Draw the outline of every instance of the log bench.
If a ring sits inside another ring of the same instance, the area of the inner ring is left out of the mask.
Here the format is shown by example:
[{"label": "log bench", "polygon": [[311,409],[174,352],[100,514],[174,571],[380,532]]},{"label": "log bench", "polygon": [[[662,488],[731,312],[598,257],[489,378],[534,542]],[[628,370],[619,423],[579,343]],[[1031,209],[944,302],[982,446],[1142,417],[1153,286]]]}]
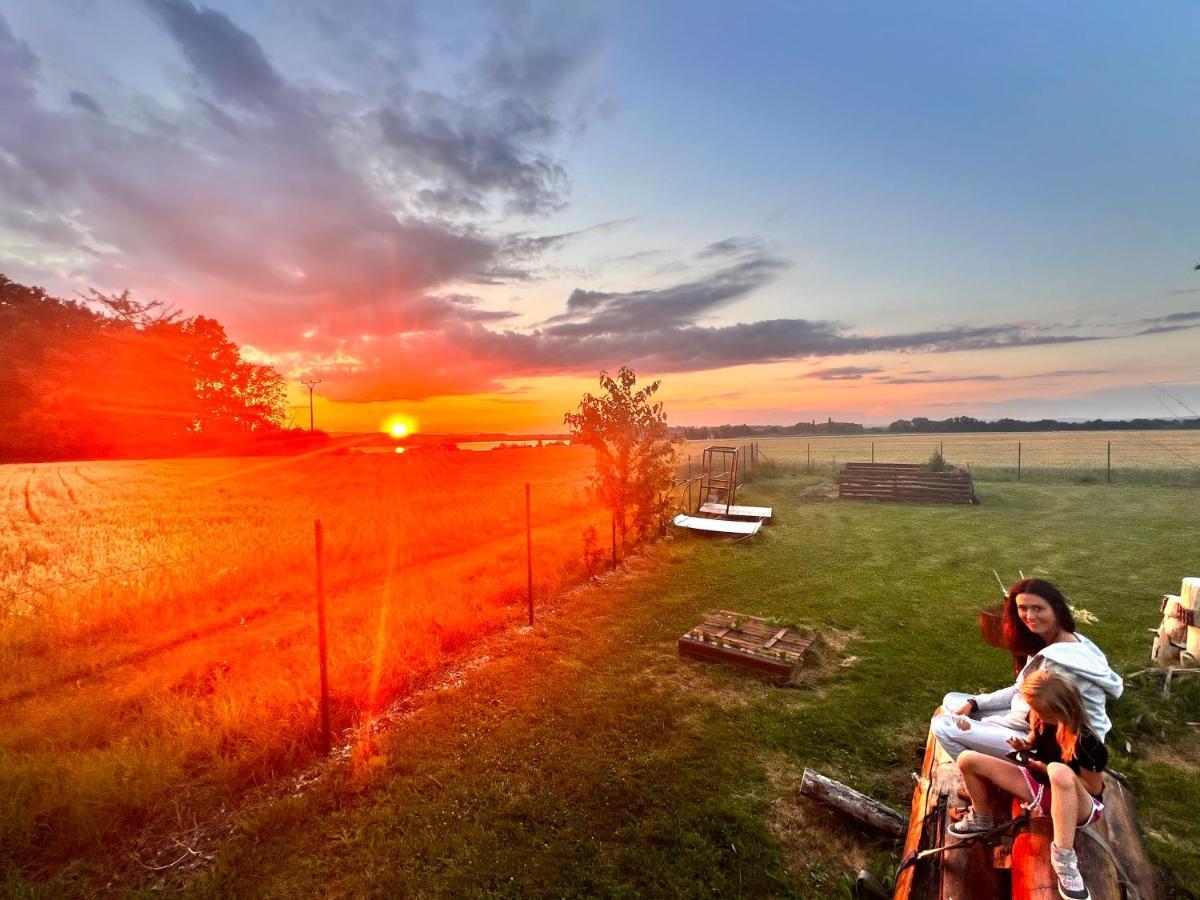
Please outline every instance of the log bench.
[{"label": "log bench", "polygon": [[890,501],[978,504],[969,471],[956,469],[934,472],[927,465],[911,464],[846,463],[839,474],[839,498]]},{"label": "log bench", "polygon": [[[1053,827],[1048,816],[1035,816],[1026,823],[988,839],[964,842],[947,836],[946,828],[964,802],[957,795],[962,782],[956,765],[930,732],[927,741],[922,768],[915,790],[902,859],[938,847],[959,844],[964,847],[926,856],[903,869],[896,881],[893,900],[1058,900],[1057,881],[1049,861]],[[1119,777],[1104,772],[1104,815],[1099,823],[1077,833],[1075,844],[1082,874],[1094,900],[1159,900],[1162,892],[1158,877],[1145,852],[1130,793]],[[1115,853],[1115,860],[1089,832],[1095,832]],[[1012,816],[1020,815],[1020,804],[1012,802]]]}]

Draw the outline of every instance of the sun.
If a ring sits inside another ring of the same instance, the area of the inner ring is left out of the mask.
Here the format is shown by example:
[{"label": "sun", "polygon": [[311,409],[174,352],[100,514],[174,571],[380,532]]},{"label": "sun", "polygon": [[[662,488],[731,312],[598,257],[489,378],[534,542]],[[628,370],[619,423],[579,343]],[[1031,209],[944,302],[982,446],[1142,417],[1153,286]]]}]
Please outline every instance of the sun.
[{"label": "sun", "polygon": [[381,425],[381,431],[396,440],[402,440],[411,436],[417,431],[417,423],[409,416],[398,414],[393,414],[385,419]]}]

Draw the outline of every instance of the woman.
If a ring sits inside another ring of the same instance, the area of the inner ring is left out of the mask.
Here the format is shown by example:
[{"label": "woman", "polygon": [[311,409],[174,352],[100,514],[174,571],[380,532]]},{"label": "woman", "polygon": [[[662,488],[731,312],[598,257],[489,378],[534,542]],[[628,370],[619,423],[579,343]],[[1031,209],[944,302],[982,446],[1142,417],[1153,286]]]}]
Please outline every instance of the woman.
[{"label": "woman", "polygon": [[1024,801],[1032,801],[1029,806],[1051,816],[1054,834],[1050,860],[1059,881],[1059,894],[1067,900],[1088,900],[1089,893],[1080,874],[1074,844],[1076,828],[1097,822],[1103,813],[1103,783],[1101,775],[1107,764],[1107,751],[1099,738],[1087,725],[1082,697],[1074,683],[1060,675],[1041,670],[1030,675],[1021,685],[1021,694],[1030,708],[1031,728],[1026,738],[1009,738],[1010,747],[1020,752],[1019,762],[998,759],[973,751],[963,751],[957,762],[973,805],[963,818],[948,827],[949,834],[963,838],[992,831],[995,810],[990,807],[989,783]]},{"label": "woman", "polygon": [[930,728],[953,759],[968,748],[1001,759],[1010,749],[1008,739],[1025,735],[1029,726],[1029,707],[1018,689],[1027,678],[1041,670],[1056,672],[1071,680],[1080,692],[1088,728],[1103,742],[1112,725],[1105,711],[1106,697],[1119,698],[1124,687],[1121,678],[1110,668],[1104,654],[1092,641],[1077,633],[1074,618],[1062,593],[1047,581],[1030,577],[1014,583],[1005,596],[1003,619],[1004,632],[1012,652],[1028,654],[1029,658],[1013,685],[991,693],[974,695],[952,692],[943,699],[942,714],[934,716]]}]

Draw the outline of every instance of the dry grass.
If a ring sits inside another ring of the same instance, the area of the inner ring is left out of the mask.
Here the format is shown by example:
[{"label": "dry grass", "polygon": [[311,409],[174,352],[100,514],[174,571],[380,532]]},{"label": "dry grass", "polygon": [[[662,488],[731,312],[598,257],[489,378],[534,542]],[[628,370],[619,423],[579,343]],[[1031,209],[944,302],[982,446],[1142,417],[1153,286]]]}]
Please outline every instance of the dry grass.
[{"label": "dry grass", "polygon": [[1019,442],[1023,469],[1103,470],[1107,464],[1107,445],[1112,443],[1112,464],[1115,469],[1200,470],[1200,430],[1170,431],[1110,431],[1008,433],[900,434],[800,437],[739,438],[726,441],[691,441],[685,451],[698,466],[703,447],[717,442],[739,446],[756,442],[768,460],[788,464],[807,464],[810,451],[813,467],[822,468],[848,462],[870,462],[873,454],[876,462],[905,463],[925,463],[940,446],[949,464],[989,469],[1016,467]]},{"label": "dry grass", "polygon": [[543,599],[580,571],[585,529],[608,533],[607,518],[585,494],[591,451],[557,447],[500,452],[333,456],[260,460],[174,460],[0,467],[0,498],[7,498],[0,536],[0,697],[7,723],[0,741],[0,852],[28,872],[56,864],[132,831],[132,823],[170,814],[169,797],[177,791],[214,802],[310,757],[318,736],[313,520],[320,517],[325,533],[332,710],[335,728],[345,727],[418,685],[452,652],[525,613],[525,482],[532,483],[535,595]]}]

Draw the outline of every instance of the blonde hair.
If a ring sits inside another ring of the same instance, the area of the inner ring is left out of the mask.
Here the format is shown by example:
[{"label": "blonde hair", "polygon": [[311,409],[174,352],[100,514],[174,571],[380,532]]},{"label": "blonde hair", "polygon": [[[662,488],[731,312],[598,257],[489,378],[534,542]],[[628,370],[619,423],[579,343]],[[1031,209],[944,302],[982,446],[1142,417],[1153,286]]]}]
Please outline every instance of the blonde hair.
[{"label": "blonde hair", "polygon": [[1041,731],[1044,721],[1049,721],[1057,724],[1056,739],[1061,750],[1063,761],[1068,762],[1074,758],[1080,733],[1087,727],[1082,698],[1076,685],[1069,679],[1049,671],[1042,670],[1034,673],[1024,680],[1020,689],[1022,695],[1029,705],[1031,730],[1028,739],[1033,742]]}]

